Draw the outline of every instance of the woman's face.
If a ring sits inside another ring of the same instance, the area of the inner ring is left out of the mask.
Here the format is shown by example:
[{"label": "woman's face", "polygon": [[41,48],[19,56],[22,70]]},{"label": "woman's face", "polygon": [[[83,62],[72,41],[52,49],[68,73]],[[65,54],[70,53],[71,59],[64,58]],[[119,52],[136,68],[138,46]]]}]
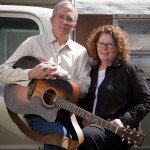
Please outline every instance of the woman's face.
[{"label": "woman's face", "polygon": [[97,47],[98,55],[101,61],[101,63],[108,63],[106,64],[111,65],[115,58],[116,58],[117,54],[116,46],[114,40],[110,34],[102,33],[102,34],[99,38],[98,42],[97,43]]}]

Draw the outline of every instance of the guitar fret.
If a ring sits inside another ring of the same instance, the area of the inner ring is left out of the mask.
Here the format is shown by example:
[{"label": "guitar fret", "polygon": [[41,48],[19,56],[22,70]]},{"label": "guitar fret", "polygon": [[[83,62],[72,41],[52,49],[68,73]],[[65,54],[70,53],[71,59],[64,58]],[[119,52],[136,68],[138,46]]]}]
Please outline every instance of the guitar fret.
[{"label": "guitar fret", "polygon": [[64,109],[69,111],[70,109],[69,110],[70,106],[70,102],[69,104],[68,101],[63,100],[63,107]]},{"label": "guitar fret", "polygon": [[58,97],[56,100],[56,103],[55,103],[57,107],[60,107],[61,109],[60,105],[61,107],[61,102]]},{"label": "guitar fret", "polygon": [[92,124],[93,122],[93,114],[90,113],[89,116],[89,120]]},{"label": "guitar fret", "polygon": [[87,113],[85,117],[85,119],[89,120],[89,113]]},{"label": "guitar fret", "polygon": [[62,100],[58,97],[56,101],[56,106],[59,106],[60,108],[64,108],[65,106]]},{"label": "guitar fret", "polygon": [[98,126],[102,126],[102,121],[100,120],[98,120],[97,124]]},{"label": "guitar fret", "polygon": [[80,108],[79,116],[84,118],[84,111],[81,109]]},{"label": "guitar fret", "polygon": [[78,108],[75,104],[74,109],[74,114],[78,114],[79,110],[80,112],[79,106]]},{"label": "guitar fret", "polygon": [[88,120],[92,123],[94,123],[94,115],[92,113],[88,113]]},{"label": "guitar fret", "polygon": [[94,114],[93,116],[92,114],[93,118],[92,122],[96,124],[98,123],[98,116],[97,118]]},{"label": "guitar fret", "polygon": [[112,124],[110,124],[110,131],[114,132],[115,134],[117,127]]},{"label": "guitar fret", "polygon": [[104,119],[102,122],[102,125],[105,129],[107,127],[107,123]]},{"label": "guitar fret", "polygon": [[116,131],[116,127],[112,124],[102,119],[101,119],[93,114],[91,114],[88,118],[89,121],[90,119],[91,123],[98,124],[96,125],[101,126],[111,131],[115,132]]},{"label": "guitar fret", "polygon": [[70,105],[69,109],[70,107],[70,112],[74,113],[75,109],[74,109],[73,105]]},{"label": "guitar fret", "polygon": [[105,120],[103,121],[105,126],[103,126],[107,129],[109,129],[109,123]]},{"label": "guitar fret", "polygon": [[85,114],[84,112],[84,118],[90,121],[91,121],[91,113],[90,112],[86,112]]}]

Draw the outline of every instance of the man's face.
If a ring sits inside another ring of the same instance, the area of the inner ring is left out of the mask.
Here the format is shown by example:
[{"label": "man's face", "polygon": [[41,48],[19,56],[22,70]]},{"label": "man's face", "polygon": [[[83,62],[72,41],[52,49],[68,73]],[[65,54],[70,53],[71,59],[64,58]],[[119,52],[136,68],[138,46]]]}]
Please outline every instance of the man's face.
[{"label": "man's face", "polygon": [[75,11],[72,6],[68,4],[63,4],[65,5],[60,6],[58,10],[56,15],[52,17],[51,17],[50,21],[51,19],[51,23],[53,28],[53,32],[55,35],[68,36],[69,36],[72,30],[74,30],[75,26],[76,26],[75,15]]}]

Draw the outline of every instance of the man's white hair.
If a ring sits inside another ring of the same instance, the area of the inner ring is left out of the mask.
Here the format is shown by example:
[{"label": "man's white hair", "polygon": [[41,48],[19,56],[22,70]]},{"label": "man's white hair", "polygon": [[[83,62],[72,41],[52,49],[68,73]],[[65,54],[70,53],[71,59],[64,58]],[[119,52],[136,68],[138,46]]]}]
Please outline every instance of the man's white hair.
[{"label": "man's white hair", "polygon": [[71,2],[72,1],[65,0],[60,2],[54,6],[52,16],[55,16],[57,14],[58,10],[62,5],[67,4],[71,5],[74,9],[75,11],[75,16],[74,21],[77,22],[78,17],[78,13],[76,8],[75,7]]}]

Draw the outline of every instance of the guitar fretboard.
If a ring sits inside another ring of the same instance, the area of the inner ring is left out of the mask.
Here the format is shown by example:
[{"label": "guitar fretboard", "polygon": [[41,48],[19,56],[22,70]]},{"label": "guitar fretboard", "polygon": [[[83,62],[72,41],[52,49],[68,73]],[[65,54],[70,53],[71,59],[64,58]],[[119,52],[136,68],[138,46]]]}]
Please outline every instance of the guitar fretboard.
[{"label": "guitar fretboard", "polygon": [[76,115],[81,117],[82,118],[87,119],[85,120],[91,121],[89,122],[97,125],[97,126],[102,127],[112,132],[116,133],[118,128],[112,124],[101,118],[81,108],[76,105],[69,102],[60,98],[61,97],[57,97],[56,101],[55,105],[56,103],[56,106],[64,109],[72,113],[76,114]]}]

